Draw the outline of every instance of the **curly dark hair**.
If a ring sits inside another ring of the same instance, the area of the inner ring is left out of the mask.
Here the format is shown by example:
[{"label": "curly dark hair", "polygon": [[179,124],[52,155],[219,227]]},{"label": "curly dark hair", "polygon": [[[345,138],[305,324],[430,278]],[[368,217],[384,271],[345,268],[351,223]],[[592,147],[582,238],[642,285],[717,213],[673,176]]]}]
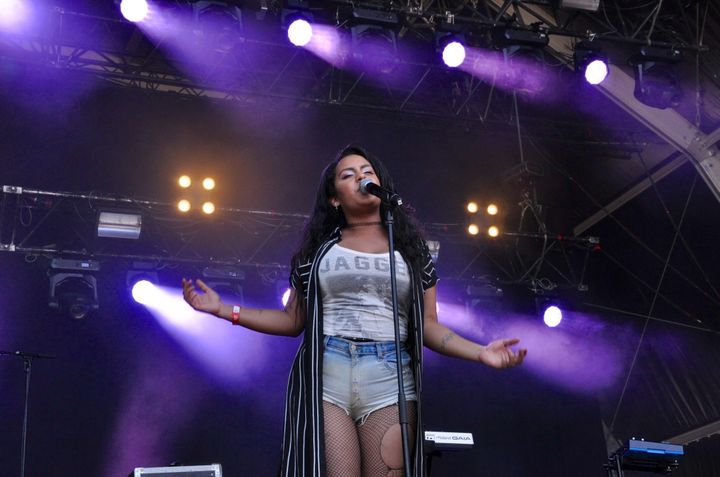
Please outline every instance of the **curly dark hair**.
[{"label": "curly dark hair", "polygon": [[[346,225],[346,220],[342,210],[335,209],[330,203],[330,198],[336,195],[334,183],[336,168],[337,164],[345,157],[351,155],[359,155],[365,158],[372,166],[382,186],[391,191],[395,191],[393,180],[384,164],[376,157],[359,145],[351,144],[341,149],[331,163],[326,166],[322,174],[313,210],[305,227],[301,243],[291,260],[291,267],[294,268],[310,260],[323,242],[327,240],[335,229]],[[408,204],[394,209],[394,232],[395,248],[412,267],[416,274],[425,266],[422,262],[423,250],[425,244],[420,226],[414,217],[414,211]],[[380,213],[384,225],[386,221],[386,206],[382,203]]]}]

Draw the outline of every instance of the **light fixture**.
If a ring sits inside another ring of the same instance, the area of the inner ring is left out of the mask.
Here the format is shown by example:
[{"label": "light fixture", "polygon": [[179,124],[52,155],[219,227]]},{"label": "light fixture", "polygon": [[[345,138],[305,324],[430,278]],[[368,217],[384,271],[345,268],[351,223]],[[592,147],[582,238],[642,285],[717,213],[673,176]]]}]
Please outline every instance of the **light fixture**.
[{"label": "light fixture", "polygon": [[287,33],[289,41],[296,46],[304,46],[311,42],[313,34],[312,24],[304,17],[298,17],[291,21],[288,27]]},{"label": "light fixture", "polygon": [[178,178],[178,185],[182,188],[188,188],[191,186],[192,182],[191,178],[187,175],[183,175]]},{"label": "light fixture", "polygon": [[478,225],[474,224],[469,224],[467,228],[467,231],[469,235],[475,236],[479,234],[480,233],[480,229]]},{"label": "light fixture", "polygon": [[305,0],[288,0],[287,7],[281,11],[281,23],[287,31],[288,40],[294,45],[302,47],[307,45],[312,40],[313,32],[312,25],[314,21],[314,17],[309,10],[309,3]]},{"label": "light fixture", "polygon": [[183,213],[189,212],[191,208],[191,203],[186,199],[180,199],[182,200],[178,201],[177,206],[178,210]]},{"label": "light fixture", "polygon": [[493,225],[488,228],[487,233],[491,238],[495,238],[499,236],[500,232],[498,227]]},{"label": "light fixture", "polygon": [[0,2],[0,29],[10,30],[12,31],[21,29],[27,25],[32,18],[33,14],[31,3],[26,0],[4,0]]},{"label": "light fixture", "polygon": [[596,12],[598,11],[601,0],[560,0],[558,5],[562,8],[569,9],[584,10],[582,11]]},{"label": "light fixture", "polygon": [[635,70],[635,81],[634,96],[639,101],[651,107],[662,109],[678,106],[682,97],[682,91],[678,75],[677,67],[683,56],[681,51],[673,48],[660,48],[648,46],[643,46],[629,61]]},{"label": "light fixture", "polygon": [[549,42],[549,37],[547,32],[535,29],[523,29],[504,27],[496,27],[490,30],[491,44],[502,51],[504,64],[496,80],[499,87],[530,95],[539,95],[546,91],[551,83],[547,76],[548,69],[544,56],[544,48]]},{"label": "light fixture", "polygon": [[96,277],[91,272],[100,271],[100,263],[93,260],[80,260],[55,258],[51,260],[49,276],[50,281],[48,305],[52,308],[60,310],[72,318],[78,320],[86,318],[88,314],[99,309]]},{"label": "light fixture", "polygon": [[394,29],[399,26],[399,19],[396,13],[356,8],[352,12],[350,20],[351,28],[352,55],[357,64],[364,70],[372,73],[384,75],[392,73],[400,62],[397,51],[397,38]]},{"label": "light fixture", "polygon": [[[443,31],[438,31],[435,35],[436,51],[440,53],[444,64],[452,68],[461,66],[465,60],[466,56],[466,52],[465,48],[466,40],[464,35],[460,33],[447,32]],[[443,24],[446,29],[455,26]]]},{"label": "light fixture", "polygon": [[493,216],[497,215],[499,211],[497,204],[491,203],[487,206],[486,210],[487,214]]},{"label": "light fixture", "polygon": [[120,3],[120,9],[122,14],[125,19],[131,22],[138,22],[143,21],[147,16],[150,9],[146,0],[122,0]]},{"label": "light fixture", "polygon": [[216,183],[214,179],[210,177],[208,177],[203,180],[202,185],[204,189],[209,191],[214,189],[216,185]]},{"label": "light fixture", "polygon": [[563,306],[557,298],[545,297],[536,297],[535,299],[537,312],[539,316],[543,321],[546,326],[553,328],[558,326],[561,322],[563,318]]},{"label": "light fixture", "polygon": [[573,57],[575,69],[578,73],[582,73],[585,79],[589,84],[596,85],[601,83],[605,80],[609,73],[608,62],[607,55],[596,45],[587,41],[583,41],[575,46]]},{"label": "light fixture", "polygon": [[242,13],[239,7],[223,1],[202,0],[192,4],[193,14],[195,25],[194,32],[196,36],[202,40],[203,44],[221,53],[231,51],[239,43],[243,41]]},{"label": "light fixture", "polygon": [[208,201],[207,201],[202,204],[202,210],[206,215],[210,215],[214,213],[215,211],[215,206],[212,202]]},{"label": "light fixture", "polygon": [[142,216],[138,214],[104,211],[100,211],[97,222],[97,236],[100,237],[130,239],[139,239],[142,228]]},{"label": "light fixture", "polygon": [[467,212],[473,214],[477,213],[479,211],[479,207],[477,203],[473,201],[471,201],[467,203],[466,208]]},{"label": "light fixture", "polygon": [[133,269],[126,272],[126,286],[135,301],[144,305],[149,305],[156,301],[158,294],[157,284],[159,283],[158,274],[155,270],[155,264],[144,262],[133,262]]}]

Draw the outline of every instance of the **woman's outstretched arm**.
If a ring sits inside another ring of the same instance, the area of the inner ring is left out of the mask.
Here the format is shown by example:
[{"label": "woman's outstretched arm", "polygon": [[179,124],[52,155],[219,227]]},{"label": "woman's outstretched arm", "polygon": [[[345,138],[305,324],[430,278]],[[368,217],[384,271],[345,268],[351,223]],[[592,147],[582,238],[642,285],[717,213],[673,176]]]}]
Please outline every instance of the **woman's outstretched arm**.
[{"label": "woman's outstretched arm", "polygon": [[[290,297],[284,309],[259,309],[243,307],[239,307],[239,312],[237,320],[238,324],[252,330],[268,334],[288,336],[297,336],[303,331],[305,322],[304,315],[299,308],[295,289],[291,289]],[[219,295],[198,278],[194,284],[192,280],[182,278],[183,296],[186,302],[196,310],[214,315],[232,322],[233,305],[223,303]]]},{"label": "woman's outstretched arm", "polygon": [[434,351],[449,356],[474,361],[478,361],[491,367],[500,369],[520,365],[523,361],[527,353],[527,349],[519,349],[516,353],[511,347],[519,343],[519,339],[515,338],[509,339],[502,339],[483,345],[464,338],[458,335],[438,321],[436,309],[437,291],[435,285],[424,292],[424,341],[426,346]]}]

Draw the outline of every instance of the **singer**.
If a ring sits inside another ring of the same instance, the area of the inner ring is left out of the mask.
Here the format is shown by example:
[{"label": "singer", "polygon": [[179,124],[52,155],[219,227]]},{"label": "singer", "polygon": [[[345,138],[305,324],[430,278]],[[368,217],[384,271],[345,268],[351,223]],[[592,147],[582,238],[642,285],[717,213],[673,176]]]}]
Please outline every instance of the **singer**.
[{"label": "singer", "polygon": [[[360,184],[366,179],[394,194],[394,184],[384,165],[360,146],[347,146],[323,171],[313,210],[298,249],[291,260],[291,295],[285,310],[259,310],[222,303],[217,293],[201,281],[183,280],[184,298],[194,309],[212,314],[238,325],[264,333],[295,336],[305,333],[291,370],[287,390],[281,475],[315,477],[403,477],[404,471],[397,403],[398,394],[387,233],[384,222],[386,204]],[[403,374],[410,426],[410,444],[413,451],[413,476],[425,476],[420,398],[423,345],[445,355],[478,362],[494,368],[505,368],[522,364],[526,349],[513,350],[519,339],[503,339],[484,345],[462,338],[440,323],[436,313],[436,286],[438,279],[429,251],[409,207],[395,207],[394,231]]]}]

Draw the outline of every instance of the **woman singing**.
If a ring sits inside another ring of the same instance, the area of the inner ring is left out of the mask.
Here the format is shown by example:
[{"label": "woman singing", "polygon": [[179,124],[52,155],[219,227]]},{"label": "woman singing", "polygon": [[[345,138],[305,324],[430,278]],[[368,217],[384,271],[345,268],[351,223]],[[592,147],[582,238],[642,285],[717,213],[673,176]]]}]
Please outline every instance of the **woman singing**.
[{"label": "woman singing", "polygon": [[[387,233],[385,226],[385,206],[377,197],[361,192],[360,181],[366,179],[394,191],[393,183],[384,165],[361,147],[351,146],[342,150],[323,172],[313,212],[305,229],[301,244],[291,261],[291,294],[285,310],[250,309],[222,303],[217,293],[197,279],[197,289],[191,280],[183,280],[184,298],[194,309],[210,313],[244,327],[269,334],[296,336],[304,332],[304,338],[292,366],[287,389],[281,474],[285,477],[400,477],[404,475],[401,436],[398,414],[398,391]],[[515,352],[510,348],[520,340],[502,339],[484,346],[460,337],[438,322],[436,311],[436,272],[427,247],[409,210],[399,206],[394,213],[394,233],[403,379],[408,408],[414,475],[424,476],[421,398],[422,345],[445,355],[483,363],[494,368],[505,368],[521,364],[526,354],[525,348]]]}]

